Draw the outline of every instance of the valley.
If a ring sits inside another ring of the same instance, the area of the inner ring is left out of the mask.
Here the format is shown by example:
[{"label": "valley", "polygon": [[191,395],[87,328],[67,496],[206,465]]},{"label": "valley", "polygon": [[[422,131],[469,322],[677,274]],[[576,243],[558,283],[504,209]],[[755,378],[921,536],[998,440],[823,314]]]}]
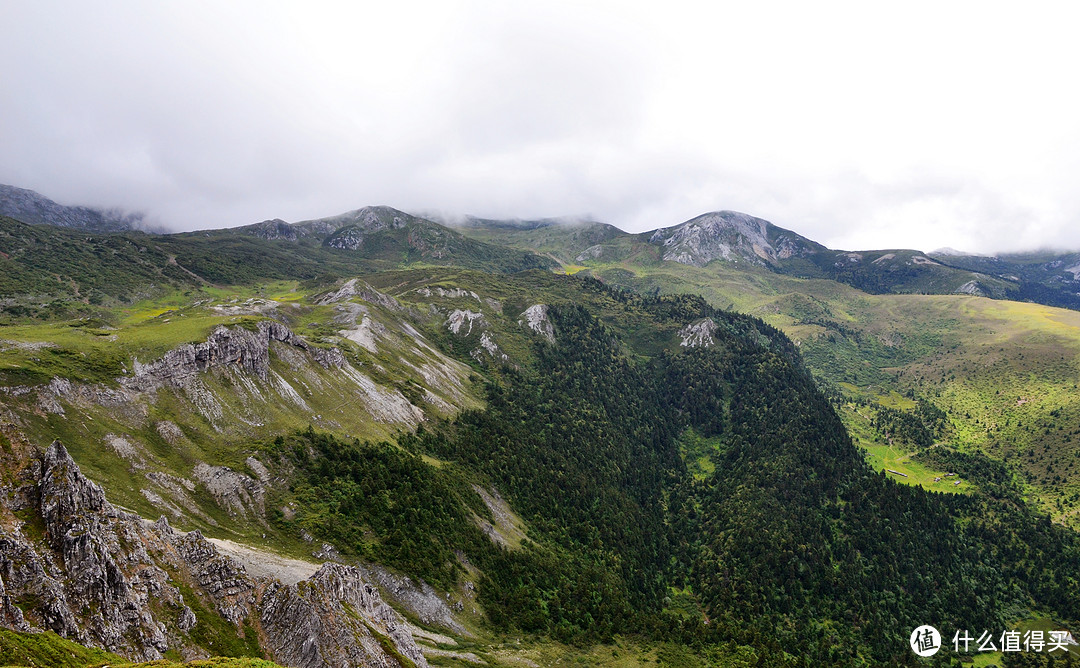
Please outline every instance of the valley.
[{"label": "valley", "polygon": [[1009,463],[1027,494],[1057,521],[1076,527],[1080,502],[1080,406],[1074,390],[1080,374],[1080,321],[1075,310],[960,294],[871,294],[834,280],[796,277],[764,267],[719,260],[699,266],[663,260],[660,250],[639,238],[589,223],[575,227],[545,226],[524,230],[488,222],[488,228],[462,228],[480,238],[551,254],[576,271],[594,275],[606,282],[645,292],[700,294],[715,306],[758,316],[791,336],[815,376],[838,392],[838,409],[853,437],[867,450],[878,469],[914,466],[919,475],[897,481],[923,484],[940,491],[955,491],[931,482],[944,472],[927,470],[910,459],[917,449],[893,443],[871,425],[878,406],[911,411],[920,396],[947,413],[949,428],[937,436],[940,443]]},{"label": "valley", "polygon": [[[632,236],[606,225],[474,221],[456,230],[382,206],[324,219],[177,235],[61,230],[0,219],[4,296],[0,333],[0,425],[4,478],[0,525],[4,662],[82,665],[123,660],[205,661],[225,666],[291,665],[467,666],[612,665],[718,666],[911,665],[906,632],[922,622],[945,628],[1023,624],[1077,627],[1080,423],[1080,312],[1001,299],[1016,292],[1008,281],[903,251],[860,254],[870,272],[836,272],[834,251],[743,214],[711,214],[685,228]],[[82,645],[28,633],[48,628]]]}]

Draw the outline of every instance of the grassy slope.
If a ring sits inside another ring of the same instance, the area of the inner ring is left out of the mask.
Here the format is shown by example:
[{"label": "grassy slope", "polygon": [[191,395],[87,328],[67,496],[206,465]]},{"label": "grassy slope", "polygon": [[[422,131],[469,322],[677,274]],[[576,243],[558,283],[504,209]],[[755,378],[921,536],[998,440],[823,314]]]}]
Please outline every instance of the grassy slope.
[{"label": "grassy slope", "polygon": [[428,221],[418,221],[405,228],[366,234],[364,245],[355,251],[322,246],[317,238],[305,238],[298,242],[268,240],[235,229],[165,235],[150,235],[138,232],[100,233],[25,224],[0,215],[0,323],[15,322],[28,316],[43,319],[65,319],[75,314],[95,313],[98,305],[124,305],[146,298],[159,299],[175,290],[232,285],[250,285],[271,280],[312,280],[325,275],[344,276],[363,272],[414,267],[452,265],[503,273],[556,265],[553,261],[519,250],[485,244]]},{"label": "grassy slope", "polygon": [[122,663],[125,661],[116,655],[98,649],[88,648],[62,638],[51,632],[37,634],[31,633],[22,633],[0,628],[0,666],[36,666],[52,668],[79,668],[92,665],[102,665],[113,662]]},{"label": "grassy slope", "polygon": [[[493,639],[489,642],[468,641],[447,645],[428,641],[420,643],[429,653],[429,663],[433,666],[475,668],[477,658],[488,665],[518,668],[525,666],[555,666],[578,665],[599,668],[635,668],[648,665],[672,668],[750,668],[758,658],[750,648],[711,648],[705,653],[695,649],[669,643],[644,643],[637,639],[617,637],[611,644],[600,644],[585,648],[571,646],[548,640],[516,636]],[[0,629],[0,666],[55,668],[85,668],[100,666],[120,668],[280,668],[277,664],[262,659],[218,657],[185,663],[167,660],[145,663],[131,663],[113,654],[82,646],[51,633],[29,634]]]},{"label": "grassy slope", "polygon": [[[190,479],[193,465],[201,461],[251,474],[244,459],[257,451],[258,439],[313,426],[346,436],[372,440],[393,439],[401,426],[377,420],[348,400],[357,390],[342,375],[310,363],[301,368],[272,352],[271,369],[297,389],[309,409],[304,409],[248,375],[230,371],[200,374],[199,379],[224,405],[226,419],[213,422],[198,411],[184,392],[164,388],[148,399],[145,413],[115,410],[90,401],[71,401],[62,415],[39,410],[34,394],[4,397],[3,403],[20,415],[20,427],[32,441],[43,446],[55,438],[62,439],[88,476],[104,485],[112,501],[153,519],[163,512],[142,494],[148,474],[159,473]],[[216,326],[250,326],[266,316],[252,314],[249,307],[277,303],[276,314],[313,345],[335,345],[343,348],[353,365],[385,389],[416,397],[416,368],[430,364],[434,358],[417,347],[410,336],[392,328],[402,317],[371,304],[365,305],[375,322],[387,322],[390,329],[379,342],[380,351],[374,354],[340,336],[337,305],[316,306],[309,298],[320,290],[300,288],[296,282],[273,282],[238,288],[210,288],[179,292],[102,312],[112,325],[98,319],[16,325],[0,328],[0,385],[9,387],[42,385],[57,377],[102,388],[116,388],[116,379],[133,372],[133,359],[149,363],[180,344],[201,342]],[[200,528],[210,536],[243,540],[305,557],[311,550],[291,537],[275,535],[253,517],[230,516],[207,494],[191,494],[195,508],[186,518],[169,518],[183,529]],[[453,406],[479,407],[465,369],[461,378],[463,396],[456,397],[433,386],[434,393]],[[126,459],[106,445],[114,434],[133,444],[138,454]],[[177,425],[184,436],[169,443],[156,428],[165,421]],[[267,499],[282,506],[290,501],[287,493]],[[438,408],[424,406],[431,418],[443,417]],[[162,490],[150,485],[155,492],[170,499]],[[182,499],[172,498],[183,509]]]}]

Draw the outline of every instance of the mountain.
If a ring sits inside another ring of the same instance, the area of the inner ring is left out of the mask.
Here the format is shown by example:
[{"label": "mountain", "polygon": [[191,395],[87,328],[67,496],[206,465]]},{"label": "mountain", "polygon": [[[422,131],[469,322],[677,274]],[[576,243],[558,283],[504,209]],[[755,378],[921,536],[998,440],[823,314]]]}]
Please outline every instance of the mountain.
[{"label": "mountain", "polygon": [[[702,294],[712,305],[758,316],[795,340],[808,367],[832,393],[845,425],[878,469],[903,472],[898,480],[936,490],[955,489],[954,482],[921,465],[925,443],[941,443],[1006,462],[1022,484],[1027,498],[1062,523],[1080,527],[1080,501],[1074,496],[1080,469],[1060,464],[1080,457],[1076,436],[1080,431],[1080,402],[1071,391],[1080,368],[1080,314],[1006,299],[986,300],[979,295],[1018,297],[1033,285],[974,271],[987,265],[964,267],[962,259],[910,250],[835,252],[751,217],[722,212],[644,234],[605,231],[606,240],[594,245],[579,236],[587,227],[550,226],[534,231],[487,223],[485,227],[462,228],[463,232],[559,258],[567,271],[592,275],[607,283],[650,294]],[[694,254],[696,249],[728,249],[728,261],[720,254],[705,264]],[[946,429],[939,427],[918,408],[927,405],[945,414]],[[777,239],[789,239],[798,250],[781,259],[777,251]],[[899,437],[899,419],[918,427]],[[1062,260],[1056,256],[1040,258],[1043,263]]]},{"label": "mountain", "polygon": [[[830,278],[800,278],[775,268],[828,253],[747,216],[720,214],[655,240],[587,221],[575,226],[478,222],[469,234],[547,245],[548,257],[575,257],[565,273],[506,270],[539,254],[459,238],[432,222],[379,206],[320,221],[162,236],[82,233],[0,220],[5,280],[27,287],[5,294],[0,351],[0,625],[19,631],[50,629],[82,644],[141,659],[255,654],[289,665],[541,665],[566,660],[601,665],[910,665],[909,630],[927,622],[941,628],[1077,628],[1079,537],[1065,525],[1076,516],[1074,452],[1080,409],[1074,394],[1080,315],[1050,307],[966,295],[869,294]],[[691,253],[729,250],[704,265],[665,260],[664,252]],[[20,634],[12,641],[46,648],[51,641]]]},{"label": "mountain", "polygon": [[951,264],[1017,283],[1019,287],[1016,298],[1065,308],[1080,309],[1080,252],[1043,251],[1039,252],[1004,254],[993,256],[974,255],[957,252],[946,255],[936,252],[932,257],[945,258]]},{"label": "mountain", "polygon": [[0,184],[0,216],[6,216],[25,223],[39,225],[50,225],[98,232],[140,229],[147,229],[144,214],[127,212],[117,209],[106,209],[61,205],[31,190]]},{"label": "mountain", "polygon": [[918,251],[906,249],[848,252],[834,250],[764,220],[736,211],[709,212],[684,223],[639,234],[627,233],[607,224],[587,223],[524,225],[520,222],[471,219],[458,228],[466,235],[516,248],[543,253],[569,267],[580,266],[602,268],[628,263],[649,267],[671,262],[704,268],[714,262],[764,268],[772,272],[804,278],[824,278],[841,282],[871,293],[971,294],[1011,299],[1019,294],[1017,280],[989,275],[950,264],[944,257],[933,259]]},{"label": "mountain", "polygon": [[608,224],[584,220],[543,219],[539,220],[502,220],[470,218],[455,223],[467,236],[493,244],[515,248],[526,248],[550,258],[563,265],[575,265],[579,254],[587,255],[601,248],[600,244],[622,240],[627,234],[618,228]]},{"label": "mountain", "polygon": [[438,223],[384,206],[360,208],[335,216],[289,224],[279,220],[266,221],[237,229],[237,231],[273,241],[283,240],[301,243],[318,244],[325,248],[351,252],[368,260],[459,266],[476,269],[494,269],[498,271],[518,271],[536,268],[553,268],[556,264],[542,257],[476,241]]},{"label": "mountain", "polygon": [[775,226],[764,220],[733,211],[721,211],[704,214],[675,227],[659,229],[649,235],[649,243],[663,246],[663,260],[698,266],[704,266],[716,259],[732,262],[744,261],[769,267],[789,258],[805,257],[827,249],[822,246],[791,232]]},{"label": "mountain", "polygon": [[137,231],[109,232],[87,237],[84,232],[63,228],[26,224],[0,215],[0,294],[10,296],[4,316],[61,311],[67,313],[85,312],[89,306],[156,297],[173,290],[213,285],[238,285],[260,280],[336,278],[361,272],[415,266],[454,266],[494,272],[510,272],[558,266],[555,261],[533,253],[479,242],[432,222],[385,207],[370,207],[332,218],[289,224],[282,221],[268,221],[240,228],[172,234],[150,235]]}]

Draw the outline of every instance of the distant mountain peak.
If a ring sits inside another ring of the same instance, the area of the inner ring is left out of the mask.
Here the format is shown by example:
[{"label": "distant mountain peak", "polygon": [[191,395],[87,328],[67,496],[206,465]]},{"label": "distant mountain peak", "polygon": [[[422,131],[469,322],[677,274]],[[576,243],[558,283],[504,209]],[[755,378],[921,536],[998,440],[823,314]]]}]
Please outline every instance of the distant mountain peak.
[{"label": "distant mountain peak", "polygon": [[10,185],[0,184],[0,214],[27,224],[38,225],[48,225],[101,232],[134,230],[155,231],[147,227],[144,214],[135,212],[127,212],[117,208],[105,209],[81,206],[68,206],[62,205],[32,190],[15,187]]},{"label": "distant mountain peak", "polygon": [[722,210],[704,214],[676,226],[655,230],[649,238],[650,243],[665,246],[663,260],[698,266],[703,266],[716,259],[733,262],[743,261],[759,265],[771,265],[781,260],[818,251],[822,246],[793,232],[778,227],[763,219],[736,211]]},{"label": "distant mountain peak", "polygon": [[950,257],[993,257],[983,254],[958,250],[950,247],[943,247],[933,251],[929,255],[933,256]]},{"label": "distant mountain peak", "polygon": [[450,226],[465,228],[484,228],[528,230],[532,230],[556,226],[561,226],[569,228],[605,225],[589,217],[580,217],[570,216],[533,219],[514,218],[510,219],[491,219],[467,215],[463,219],[445,222]]}]

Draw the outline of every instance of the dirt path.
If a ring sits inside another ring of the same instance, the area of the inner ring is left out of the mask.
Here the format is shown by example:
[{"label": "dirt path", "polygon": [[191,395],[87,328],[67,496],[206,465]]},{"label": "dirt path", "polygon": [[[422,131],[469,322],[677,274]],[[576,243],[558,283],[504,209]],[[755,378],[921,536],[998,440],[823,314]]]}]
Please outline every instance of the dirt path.
[{"label": "dirt path", "polygon": [[320,564],[284,557],[272,552],[256,549],[227,540],[208,538],[211,543],[221,552],[241,563],[250,575],[258,577],[265,577],[276,578],[284,584],[293,584],[309,578],[318,570]]}]

